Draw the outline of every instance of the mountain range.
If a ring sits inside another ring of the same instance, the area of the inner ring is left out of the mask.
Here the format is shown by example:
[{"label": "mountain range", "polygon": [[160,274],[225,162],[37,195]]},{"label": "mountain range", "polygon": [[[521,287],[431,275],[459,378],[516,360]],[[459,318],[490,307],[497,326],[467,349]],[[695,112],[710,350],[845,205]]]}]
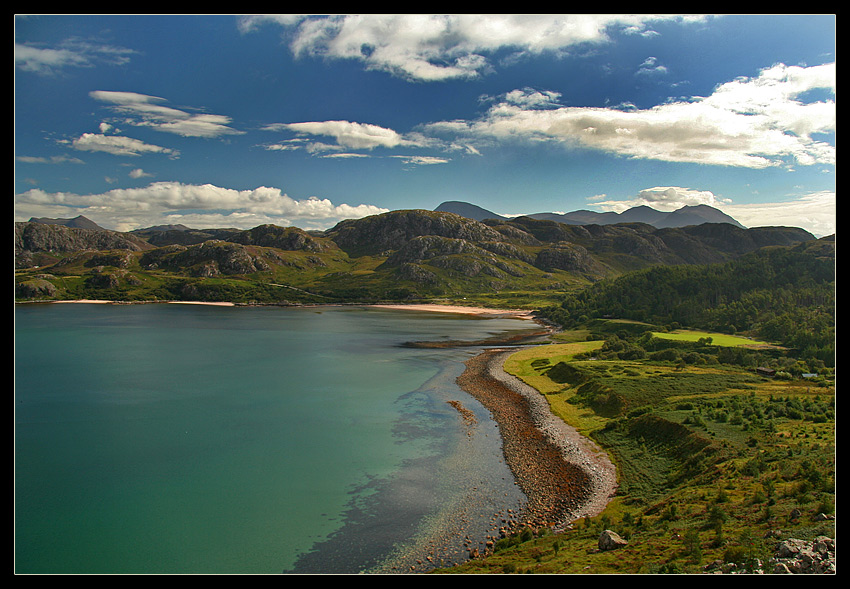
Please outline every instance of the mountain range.
[{"label": "mountain range", "polygon": [[[715,208],[707,205],[684,206],[672,212],[663,212],[644,205],[631,208],[621,213],[611,212],[602,213],[588,210],[580,210],[567,213],[556,213],[548,212],[527,214],[530,218],[554,221],[574,225],[588,225],[592,224],[605,225],[623,223],[646,223],[657,228],[678,227],[708,223],[728,223],[736,227],[745,228],[738,221]],[[481,221],[488,219],[508,220],[508,218],[473,204],[461,201],[446,201],[437,206],[434,211],[451,212],[469,218]]]},{"label": "mountain range", "polygon": [[[360,302],[372,300],[409,300],[434,297],[492,299],[508,295],[537,302],[600,280],[656,265],[708,264],[728,261],[767,246],[793,247],[815,241],[815,237],[803,229],[788,227],[761,227],[746,229],[731,223],[705,223],[661,228],[642,222],[578,225],[526,216],[509,219],[491,218],[480,221],[448,211],[402,210],[342,221],[323,233],[267,224],[250,229],[192,229],[181,226],[163,226],[128,232],[74,227],[38,220],[15,224],[15,253],[17,294],[24,298],[95,298],[129,300],[184,300],[253,302]],[[824,248],[834,250],[834,243],[824,239]],[[514,298],[501,304],[517,304]]]}]

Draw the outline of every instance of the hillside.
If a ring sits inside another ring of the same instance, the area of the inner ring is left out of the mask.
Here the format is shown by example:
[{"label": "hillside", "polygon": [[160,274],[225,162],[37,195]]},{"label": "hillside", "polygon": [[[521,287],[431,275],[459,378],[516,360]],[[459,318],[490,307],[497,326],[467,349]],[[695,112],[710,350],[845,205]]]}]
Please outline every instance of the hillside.
[{"label": "hillside", "polygon": [[[617,468],[618,489],[603,512],[558,529],[511,519],[493,536],[487,554],[475,554],[463,565],[436,571],[450,574],[519,573],[560,574],[703,574],[780,573],[827,574],[836,573],[835,546],[836,477],[834,372],[821,366],[816,370],[779,349],[762,349],[752,344],[713,343],[709,332],[693,342],[656,336],[657,326],[639,322],[597,319],[557,335],[559,343],[522,349],[505,360],[505,370],[541,393],[553,413],[604,448]],[[754,366],[775,366],[777,377],[763,376]]]},{"label": "hillside", "polygon": [[506,297],[514,297],[513,305],[537,307],[560,292],[576,290],[603,279],[652,266],[703,264],[727,261],[764,246],[785,246],[815,240],[807,231],[788,227],[743,229],[727,224],[705,224],[680,228],[658,228],[642,223],[606,225],[572,225],[526,217],[477,221],[453,213],[406,209],[343,222],[323,233],[266,225],[247,230],[162,227],[123,233],[30,222],[15,224],[15,253],[18,283],[37,278],[52,285],[53,298],[124,298],[130,300],[183,299],[189,296],[205,299],[271,303],[292,302],[400,300],[433,297],[475,297],[503,305]]}]

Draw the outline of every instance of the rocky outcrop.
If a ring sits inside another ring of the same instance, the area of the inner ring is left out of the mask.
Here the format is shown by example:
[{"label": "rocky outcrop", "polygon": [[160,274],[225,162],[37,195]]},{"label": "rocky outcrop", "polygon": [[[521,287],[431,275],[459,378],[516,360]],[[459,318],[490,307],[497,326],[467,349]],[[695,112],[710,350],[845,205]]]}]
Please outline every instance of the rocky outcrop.
[{"label": "rocky outcrop", "polygon": [[713,574],[836,574],[836,552],[835,539],[825,536],[819,536],[811,540],[805,540],[792,538],[778,542],[770,559],[766,564],[755,558],[751,563],[740,563],[724,562],[720,560],[714,561],[704,567],[705,572]]},{"label": "rocky outcrop", "polygon": [[332,248],[333,243],[315,238],[303,230],[295,227],[280,227],[275,225],[267,224],[244,231],[239,232],[231,236],[227,240],[235,243],[275,248],[290,251],[298,251],[321,252],[327,251]]},{"label": "rocky outcrop", "polygon": [[344,220],[328,231],[327,235],[341,248],[351,253],[375,255],[392,250],[398,250],[413,238],[425,236],[437,236],[464,240],[474,243],[485,241],[499,241],[505,239],[498,231],[480,222],[450,213],[419,210],[404,210],[391,212],[355,220]]},{"label": "rocky outcrop", "polygon": [[30,267],[33,254],[42,252],[53,253],[68,253],[92,250],[115,250],[142,251],[153,249],[151,245],[131,234],[102,230],[67,227],[63,225],[33,222],[15,223],[15,246],[16,268]]},{"label": "rocky outcrop", "polygon": [[605,269],[599,262],[592,258],[584,247],[563,242],[553,247],[540,250],[537,255],[533,265],[545,271],[550,271],[558,269],[586,275],[601,276],[605,274]]},{"label": "rocky outcrop", "polygon": [[16,285],[16,297],[29,299],[52,298],[56,295],[57,289],[49,280],[42,278],[34,278],[34,279],[22,282]]},{"label": "rocky outcrop", "polygon": [[485,250],[464,239],[460,239],[431,235],[413,237],[399,249],[391,254],[386,261],[388,265],[395,266],[411,262],[417,263],[423,261],[454,255],[466,254],[478,257],[490,256]]},{"label": "rocky outcrop", "polygon": [[211,277],[221,275],[249,274],[268,270],[270,266],[261,256],[251,254],[246,246],[219,240],[209,240],[191,247],[171,246],[158,249],[143,255],[140,260],[140,266],[150,269],[161,268],[183,270],[196,277]]},{"label": "rocky outcrop", "polygon": [[775,550],[773,558],[769,564],[771,568],[768,572],[779,574],[831,574],[836,572],[835,540],[826,536],[818,536],[812,541],[807,541],[796,539],[789,539],[779,543]]}]

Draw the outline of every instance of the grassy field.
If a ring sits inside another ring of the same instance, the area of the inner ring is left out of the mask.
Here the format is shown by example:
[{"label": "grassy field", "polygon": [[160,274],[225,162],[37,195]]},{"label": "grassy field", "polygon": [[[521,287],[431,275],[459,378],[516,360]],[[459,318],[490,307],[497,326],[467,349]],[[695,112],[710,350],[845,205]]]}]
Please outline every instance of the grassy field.
[{"label": "grassy field", "polygon": [[745,337],[708,332],[685,330],[677,330],[672,332],[652,332],[652,335],[659,338],[679,341],[696,342],[702,339],[711,338],[711,345],[732,347],[743,346],[766,346],[770,344]]}]

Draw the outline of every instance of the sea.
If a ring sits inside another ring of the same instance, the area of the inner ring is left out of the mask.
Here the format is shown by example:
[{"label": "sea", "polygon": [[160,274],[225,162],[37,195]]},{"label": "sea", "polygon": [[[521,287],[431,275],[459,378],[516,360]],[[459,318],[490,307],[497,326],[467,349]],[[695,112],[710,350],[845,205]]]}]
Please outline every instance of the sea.
[{"label": "sea", "polygon": [[488,411],[456,385],[466,361],[482,349],[461,347],[426,349],[409,346],[412,341],[479,340],[530,329],[529,320],[351,306],[298,308],[159,304],[52,304],[15,305],[14,403],[15,573],[22,574],[383,574],[419,572],[468,560],[469,550],[480,547],[507,512],[519,510],[526,500],[505,463],[498,429]]}]

